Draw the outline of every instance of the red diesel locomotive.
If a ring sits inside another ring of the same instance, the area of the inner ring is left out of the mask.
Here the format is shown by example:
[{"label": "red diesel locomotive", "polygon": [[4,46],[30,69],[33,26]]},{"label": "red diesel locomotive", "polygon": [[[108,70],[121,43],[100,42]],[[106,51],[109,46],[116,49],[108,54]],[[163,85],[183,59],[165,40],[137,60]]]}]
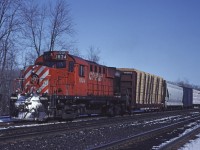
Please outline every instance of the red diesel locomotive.
[{"label": "red diesel locomotive", "polygon": [[34,65],[28,66],[23,70],[21,78],[17,80],[20,84],[20,88],[12,95],[10,103],[10,110],[11,116],[21,119],[36,120],[45,120],[49,118],[72,119],[80,115],[97,113],[111,115],[122,113],[127,110],[127,98],[119,96],[117,85],[119,82],[116,76],[116,68],[108,67],[71,55],[65,51],[49,51],[37,58]]}]

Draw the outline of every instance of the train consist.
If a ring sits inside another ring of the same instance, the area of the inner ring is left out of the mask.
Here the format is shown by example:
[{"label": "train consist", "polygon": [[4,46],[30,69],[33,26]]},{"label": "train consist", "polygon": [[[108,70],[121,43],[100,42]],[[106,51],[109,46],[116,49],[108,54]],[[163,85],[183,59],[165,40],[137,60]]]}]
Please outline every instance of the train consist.
[{"label": "train consist", "polygon": [[82,115],[100,114],[113,116],[127,113],[131,113],[135,110],[141,109],[146,110],[158,110],[182,108],[191,108],[195,106],[200,106],[200,91],[186,87],[171,84],[167,82],[161,77],[150,74],[139,70],[127,68],[119,68],[109,67],[102,65],[71,55],[66,51],[52,51],[46,52],[35,60],[35,64],[27,67],[22,72],[20,78],[16,79],[16,88],[15,93],[12,94],[10,101],[10,113],[11,117],[21,119],[43,121],[47,119],[61,119],[70,120]]}]

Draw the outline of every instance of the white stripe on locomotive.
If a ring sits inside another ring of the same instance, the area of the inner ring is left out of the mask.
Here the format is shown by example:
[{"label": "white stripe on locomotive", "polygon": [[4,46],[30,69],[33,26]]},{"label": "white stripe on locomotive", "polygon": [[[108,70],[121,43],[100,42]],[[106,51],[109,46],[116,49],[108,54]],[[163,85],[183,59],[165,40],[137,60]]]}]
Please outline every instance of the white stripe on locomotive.
[{"label": "white stripe on locomotive", "polygon": [[32,71],[32,70],[31,68],[28,72],[28,74],[27,72],[24,78],[26,79],[31,75]]},{"label": "white stripe on locomotive", "polygon": [[40,74],[46,67],[43,66],[35,73],[39,76]]},{"label": "white stripe on locomotive", "polygon": [[40,82],[44,79],[49,75],[49,68],[40,78]]}]

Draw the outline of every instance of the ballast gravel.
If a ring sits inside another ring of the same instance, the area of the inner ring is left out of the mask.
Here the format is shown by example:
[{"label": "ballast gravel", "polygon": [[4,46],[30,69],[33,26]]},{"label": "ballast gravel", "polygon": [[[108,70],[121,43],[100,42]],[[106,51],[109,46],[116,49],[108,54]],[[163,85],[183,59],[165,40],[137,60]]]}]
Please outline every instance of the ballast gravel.
[{"label": "ballast gravel", "polygon": [[163,119],[162,117],[162,119],[140,122],[134,121],[125,123],[121,123],[110,125],[106,125],[102,127],[90,128],[83,129],[69,132],[70,131],[54,134],[37,137],[30,139],[25,139],[20,141],[16,141],[12,143],[6,144],[2,144],[0,148],[0,149],[5,150],[11,150],[9,149],[16,150],[35,150],[44,149],[48,150],[55,149],[62,150],[66,149],[75,150],[94,149],[94,148],[104,144],[134,135],[151,129],[155,128],[164,124],[168,124],[172,121],[171,119],[173,118],[169,118]]}]

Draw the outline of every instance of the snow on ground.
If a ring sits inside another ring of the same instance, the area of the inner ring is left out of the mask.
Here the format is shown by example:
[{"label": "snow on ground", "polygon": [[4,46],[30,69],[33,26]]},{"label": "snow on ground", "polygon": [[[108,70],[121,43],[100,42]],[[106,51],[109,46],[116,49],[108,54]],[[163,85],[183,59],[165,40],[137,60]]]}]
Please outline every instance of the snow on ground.
[{"label": "snow on ground", "polygon": [[[64,124],[67,122],[65,121],[61,122],[55,122],[43,123],[39,123],[39,124],[35,122],[30,123],[30,124],[19,125],[15,124],[17,125],[12,125],[8,127],[0,127],[0,130],[4,130],[10,128],[16,128],[27,127],[42,126],[54,124]],[[15,119],[12,120],[10,117],[4,116],[6,117],[0,117],[0,123],[7,122],[9,122],[7,123],[14,121],[18,121]],[[73,122],[79,122],[91,120],[98,120],[102,118],[106,118],[104,117],[100,117],[96,118],[92,118],[90,119],[86,118],[80,119],[82,118],[72,121]]]},{"label": "snow on ground", "polygon": [[200,134],[197,135],[198,138],[194,140],[190,140],[189,143],[187,143],[182,147],[178,150],[196,150],[200,149]]},{"label": "snow on ground", "polygon": [[[177,137],[165,142],[158,146],[155,146],[151,149],[160,149],[161,148],[162,150],[162,147],[170,142],[174,141],[178,138],[189,132],[190,132],[195,129],[200,128],[200,124],[192,123],[186,126],[190,127],[192,128],[186,129],[181,135],[180,133],[179,137]],[[193,149],[178,149],[181,150],[195,150],[200,149],[199,146],[200,148],[200,134],[199,135],[199,142],[198,140],[199,143],[197,144],[193,144],[193,147],[196,147]],[[190,148],[190,146],[185,147],[188,148]]]},{"label": "snow on ground", "polygon": [[[39,124],[34,122],[31,124],[17,125],[12,125],[8,127],[0,127],[0,130],[5,130],[9,128],[14,128],[29,127],[33,127],[36,126],[34,127],[39,126],[43,126],[47,125],[56,124],[67,123],[65,122],[55,122],[43,123],[39,123]],[[0,122],[10,122],[12,120],[8,120],[6,121],[6,119],[0,119]]]}]

